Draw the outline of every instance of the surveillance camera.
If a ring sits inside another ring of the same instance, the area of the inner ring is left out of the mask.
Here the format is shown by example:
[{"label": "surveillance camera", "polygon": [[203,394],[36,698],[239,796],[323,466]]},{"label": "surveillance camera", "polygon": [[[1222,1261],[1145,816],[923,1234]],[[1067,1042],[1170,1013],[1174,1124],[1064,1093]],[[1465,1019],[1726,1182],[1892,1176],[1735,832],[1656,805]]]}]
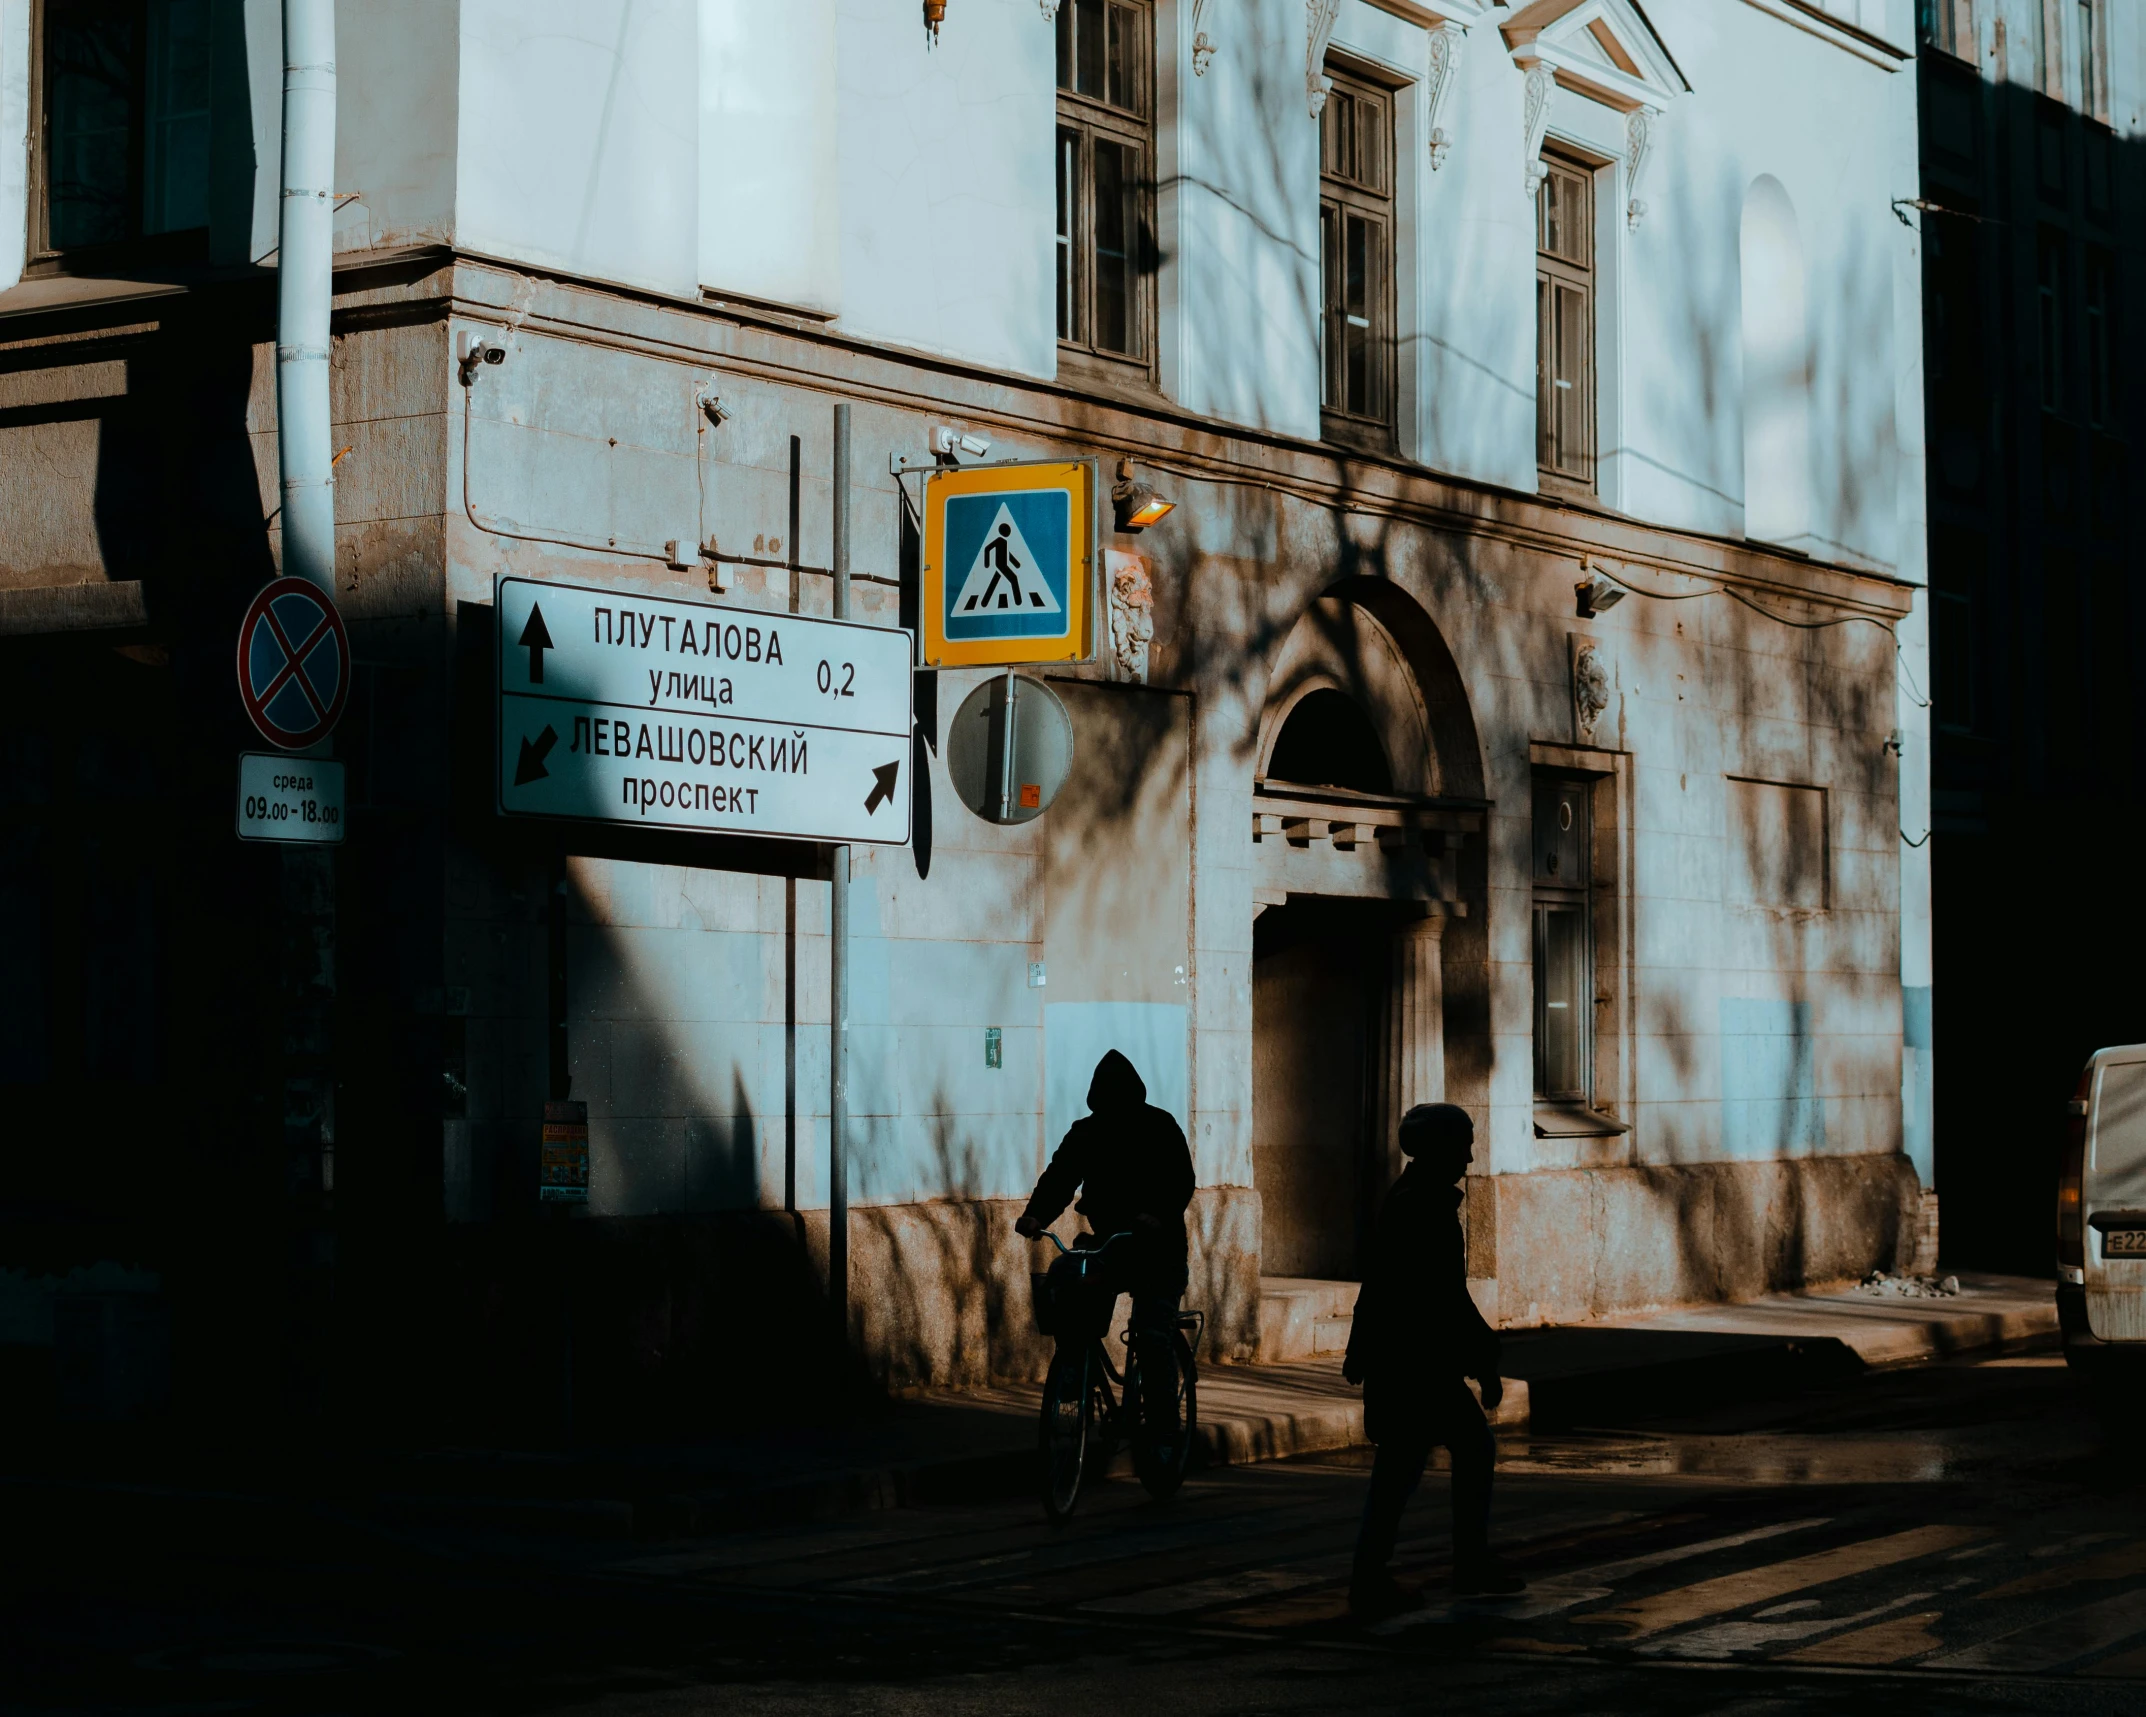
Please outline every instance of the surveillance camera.
[{"label": "surveillance camera", "polygon": [[990,450],[989,439],[943,425],[933,427],[930,433],[930,447],[934,455],[943,460],[952,460],[956,454],[965,454],[973,458],[980,458]]},{"label": "surveillance camera", "polygon": [[481,365],[497,365],[505,363],[506,353],[504,346],[489,339],[479,330],[465,329],[458,332],[456,346],[461,380],[466,387],[472,382],[476,369]]}]

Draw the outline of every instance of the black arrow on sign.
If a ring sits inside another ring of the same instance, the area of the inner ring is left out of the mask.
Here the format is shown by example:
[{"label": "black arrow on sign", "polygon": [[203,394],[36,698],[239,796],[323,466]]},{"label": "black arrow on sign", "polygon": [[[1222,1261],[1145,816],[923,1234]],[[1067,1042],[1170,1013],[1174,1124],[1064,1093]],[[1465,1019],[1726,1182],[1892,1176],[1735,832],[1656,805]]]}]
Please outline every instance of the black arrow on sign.
[{"label": "black arrow on sign", "polygon": [[868,814],[874,813],[881,802],[892,797],[901,763],[897,760],[886,765],[874,768],[875,787],[864,802]]},{"label": "black arrow on sign", "polygon": [[543,684],[543,670],[542,651],[555,647],[543,620],[540,606],[534,606],[517,642],[519,646],[527,646],[530,651],[529,677],[532,684]]},{"label": "black arrow on sign", "polygon": [[518,787],[549,775],[544,760],[556,744],[557,734],[548,724],[534,743],[525,737],[521,741],[514,782]]}]

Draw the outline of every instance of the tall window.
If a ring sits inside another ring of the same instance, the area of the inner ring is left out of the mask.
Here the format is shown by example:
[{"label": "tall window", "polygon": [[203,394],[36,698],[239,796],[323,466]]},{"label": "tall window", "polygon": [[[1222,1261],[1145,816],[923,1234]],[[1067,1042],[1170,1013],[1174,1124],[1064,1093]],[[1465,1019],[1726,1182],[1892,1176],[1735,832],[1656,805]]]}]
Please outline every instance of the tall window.
[{"label": "tall window", "polygon": [[2096,427],[2108,427],[2113,422],[2113,389],[2115,368],[2113,318],[2114,308],[2114,259],[2107,250],[2091,246],[2086,253],[2083,313],[2086,353],[2086,400],[2088,420]]},{"label": "tall window", "polygon": [[46,0],[42,13],[40,170],[43,193],[42,250],[62,251],[206,228],[208,220],[210,51],[210,0]]},{"label": "tall window", "polygon": [[1333,86],[1321,115],[1322,400],[1331,428],[1383,435],[1393,424],[1393,275],[1394,235],[1392,98],[1390,92],[1328,67]]},{"label": "tall window", "polygon": [[1538,191],[1538,464],[1543,476],[1561,485],[1594,487],[1594,188],[1592,171],[1577,163],[1545,155],[1546,175]]},{"label": "tall window", "polygon": [[2103,0],[2077,0],[2077,49],[2080,72],[2080,109],[2090,117],[2101,118],[2106,114],[2105,69],[2102,11]]},{"label": "tall window", "polygon": [[2033,58],[2028,82],[2044,94],[2061,102],[2064,92],[2064,65],[2061,50],[2062,14],[2058,9],[2052,26],[2052,10],[2061,7],[2061,0],[2030,0],[2030,21],[2029,50]]},{"label": "tall window", "polygon": [[1152,354],[1152,15],[1146,0],[1066,0],[1057,13],[1056,301],[1058,338],[1067,347],[1148,368]]},{"label": "tall window", "polygon": [[1973,0],[1919,0],[1920,34],[1924,42],[1958,58],[1973,61],[1976,56]]},{"label": "tall window", "polygon": [[2063,406],[2062,370],[2063,366],[2064,237],[2054,230],[2044,229],[2039,235],[2037,254],[2037,291],[2038,353],[2041,383],[2041,404],[2045,410],[2056,411]]},{"label": "tall window", "polygon": [[1590,905],[1592,782],[1580,779],[1538,775],[1533,790],[1535,1033],[1535,1094],[1541,1100],[1588,1106],[1593,1101],[1593,940]]}]

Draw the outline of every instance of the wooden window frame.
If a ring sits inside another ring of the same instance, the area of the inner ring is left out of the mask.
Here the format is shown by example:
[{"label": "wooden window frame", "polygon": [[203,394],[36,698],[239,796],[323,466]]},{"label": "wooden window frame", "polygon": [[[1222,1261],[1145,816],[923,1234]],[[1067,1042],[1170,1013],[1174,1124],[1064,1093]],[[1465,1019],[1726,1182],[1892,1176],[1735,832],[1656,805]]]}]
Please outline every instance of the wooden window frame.
[{"label": "wooden window frame", "polygon": [[1974,38],[1975,23],[1969,0],[1922,0],[1918,7],[1918,34],[1923,44],[1970,64],[1977,60]]},{"label": "wooden window frame", "polygon": [[[1115,104],[1103,96],[1058,85],[1053,149],[1056,196],[1054,235],[1054,321],[1062,366],[1111,379],[1153,383],[1157,375],[1157,246],[1155,236],[1155,18],[1152,0],[1102,0],[1106,22],[1114,12],[1134,15],[1134,65],[1129,78],[1132,107]],[[1097,342],[1096,162],[1098,145],[1128,149],[1136,166],[1124,198],[1132,284],[1128,314],[1132,352],[1114,350]],[[1078,22],[1078,0],[1064,0],[1058,14],[1060,38],[1068,41]]]},{"label": "wooden window frame", "polygon": [[[51,242],[51,120],[47,74],[47,14],[53,0],[31,0],[28,54],[28,141],[26,168],[26,276],[37,277],[82,272],[101,276],[117,269],[204,263],[209,255],[209,225],[152,234],[138,231],[124,239],[60,247]],[[136,223],[140,223],[148,124],[146,87],[138,76],[132,98],[137,110],[130,145]]]},{"label": "wooden window frame", "polygon": [[2076,39],[2073,44],[2081,79],[2079,109],[2088,118],[2105,123],[2108,109],[2107,90],[2107,39],[2108,25],[2106,0],[2078,0],[2073,10]]},{"label": "wooden window frame", "polygon": [[[1595,795],[1600,786],[1600,778],[1562,772],[1537,771],[1531,786],[1531,930],[1533,989],[1533,1092],[1536,1102],[1592,1110],[1596,1088],[1594,999],[1597,956],[1594,919]],[[1574,1007],[1575,1061],[1581,1077],[1578,1089],[1552,1091],[1547,1088],[1548,996],[1548,921],[1553,915],[1578,917],[1577,942],[1581,969],[1568,1005]],[[1541,862],[1543,843],[1534,828],[1546,788],[1575,794],[1581,813],[1577,819],[1578,873],[1568,879],[1547,876]]]},{"label": "wooden window frame", "polygon": [[2116,315],[2120,302],[2118,258],[2106,245],[2086,245],[2081,270],[2081,329],[2084,342],[2084,414],[2088,423],[2096,429],[2111,433],[2118,428],[2119,381]]},{"label": "wooden window frame", "polygon": [[2037,231],[2035,297],[2039,404],[2044,413],[2063,414],[2074,390],[2068,385],[2069,353],[2067,345],[2068,287],[2073,271],[2068,234],[2053,226],[2044,225]]},{"label": "wooden window frame", "polygon": [[[1392,451],[1397,431],[1396,284],[1398,254],[1397,160],[1394,89],[1331,60],[1324,69],[1332,85],[1320,119],[1320,355],[1322,432],[1326,439],[1380,451]],[[1346,254],[1352,221],[1366,236],[1365,252],[1377,277],[1366,284],[1361,317],[1352,317],[1346,282]],[[1367,358],[1363,400],[1346,400],[1346,329],[1353,320],[1364,328]],[[1346,123],[1351,139],[1362,136],[1351,117],[1359,104],[1377,114],[1380,135],[1370,143],[1372,172],[1364,173],[1365,157],[1352,147],[1356,159],[1342,163],[1340,133]]]},{"label": "wooden window frame", "polygon": [[[1595,202],[1597,166],[1577,156],[1546,148],[1542,158],[1546,173],[1537,194],[1536,304],[1538,324],[1538,482],[1544,490],[1591,496],[1597,492],[1598,437],[1597,312],[1599,297],[1599,253]],[[1551,334],[1557,320],[1549,312],[1560,294],[1575,294],[1581,299],[1580,360],[1573,385],[1580,397],[1573,405],[1583,445],[1576,451],[1563,445],[1555,430],[1553,385],[1560,379],[1552,374]],[[1585,221],[1584,259],[1549,249],[1546,234],[1553,183],[1574,184],[1585,193],[1574,201]]]}]

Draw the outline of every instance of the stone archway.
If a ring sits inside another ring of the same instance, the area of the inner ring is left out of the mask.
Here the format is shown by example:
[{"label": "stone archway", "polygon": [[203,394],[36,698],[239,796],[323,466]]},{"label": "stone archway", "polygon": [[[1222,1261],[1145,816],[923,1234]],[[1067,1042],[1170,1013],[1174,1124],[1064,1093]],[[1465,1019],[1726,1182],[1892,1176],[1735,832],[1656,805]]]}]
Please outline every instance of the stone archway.
[{"label": "stone archway", "polygon": [[1276,657],[1259,731],[1254,785],[1253,1158],[1263,1214],[1263,1269],[1271,1278],[1353,1279],[1372,1203],[1394,1173],[1393,1129],[1406,1106],[1446,1097],[1444,941],[1448,921],[1465,915],[1462,845],[1482,827],[1481,758],[1458,672],[1433,623],[1409,597],[1383,581],[1352,579],[1321,596],[1299,620]]}]

